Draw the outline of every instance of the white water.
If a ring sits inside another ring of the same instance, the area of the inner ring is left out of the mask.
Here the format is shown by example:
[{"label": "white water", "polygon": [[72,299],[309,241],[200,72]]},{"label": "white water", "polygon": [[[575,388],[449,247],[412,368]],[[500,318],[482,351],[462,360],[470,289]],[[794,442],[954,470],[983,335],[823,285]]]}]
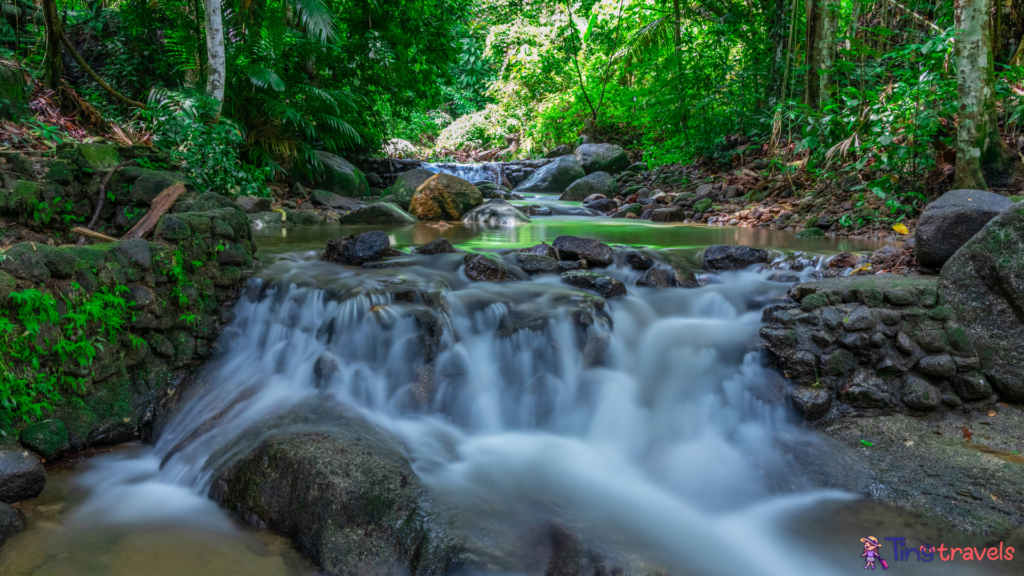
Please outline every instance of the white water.
[{"label": "white water", "polygon": [[[778,437],[795,434],[785,408],[764,403],[751,392],[768,379],[756,349],[761,309],[749,303],[752,297],[783,293],[785,285],[766,282],[766,275],[745,272],[722,275],[721,282],[700,288],[657,291],[630,287],[633,295],[608,302],[613,328],[598,321],[590,331],[610,339],[604,367],[585,367],[569,312],[554,305],[552,297],[570,292],[551,280],[496,285],[467,283],[458,273],[407,268],[403,276],[441,278],[456,289],[444,293],[448,309],[441,349],[434,362],[436,388],[425,399],[413,389],[420,363],[409,359],[417,327],[404,306],[382,296],[329,301],[320,289],[282,285],[243,299],[236,307],[236,319],[222,336],[225,356],[208,368],[208,387],[166,430],[155,447],[141,456],[104,458],[84,480],[94,493],[77,514],[78,522],[170,524],[205,530],[230,530],[225,514],[204,498],[211,480],[209,456],[243,431],[322,393],[313,386],[313,363],[324,352],[336,357],[340,369],[327,388],[335,400],[358,408],[371,420],[401,437],[417,473],[441,501],[448,501],[483,532],[498,524],[509,530],[554,519],[594,544],[616,548],[633,558],[685,574],[823,575],[847,571],[788,538],[781,525],[788,516],[844,494],[817,491],[777,493],[773,479],[793,477],[777,447]],[[374,281],[368,274],[321,263],[279,262],[271,271],[296,277],[333,275],[342,287]],[[499,322],[510,308],[551,313],[546,330],[498,337]],[[218,426],[173,454],[161,469],[159,462],[206,420],[226,410]],[[636,272],[612,267],[609,273],[628,281]],[[335,326],[329,342],[324,333],[325,321]]]},{"label": "white water", "polygon": [[495,173],[487,168],[488,164],[484,163],[428,163],[424,162],[421,167],[435,173],[443,173],[453,175],[468,181],[473,182],[485,181],[492,182],[496,181]]}]

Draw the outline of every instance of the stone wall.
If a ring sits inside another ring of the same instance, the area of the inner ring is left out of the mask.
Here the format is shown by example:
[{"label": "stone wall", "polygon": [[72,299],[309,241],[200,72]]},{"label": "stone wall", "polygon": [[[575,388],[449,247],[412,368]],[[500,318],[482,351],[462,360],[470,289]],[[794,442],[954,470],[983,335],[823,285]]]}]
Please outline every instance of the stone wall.
[{"label": "stone wall", "polygon": [[[135,239],[81,246],[57,247],[35,242],[18,243],[6,251],[0,264],[0,314],[16,321],[12,292],[35,288],[56,297],[61,316],[67,311],[66,297],[88,296],[103,290],[122,293],[129,312],[127,326],[112,340],[103,340],[90,366],[55,366],[45,357],[42,370],[61,370],[82,380],[81,390],[60,390],[63,399],[54,402],[54,410],[37,421],[25,422],[0,409],[0,450],[16,448],[18,442],[47,459],[92,446],[128,440],[145,434],[155,405],[172,391],[189,366],[212,355],[216,337],[229,312],[228,304],[253,262],[255,247],[247,217],[235,203],[211,192],[176,204],[176,212],[160,219],[151,241]],[[12,358],[5,358],[9,368],[30,370]],[[138,181],[144,174],[126,177]]]},{"label": "stone wall", "polygon": [[965,331],[946,302],[935,277],[918,276],[880,275],[843,277],[798,284],[789,289],[792,302],[773,306],[764,310],[761,339],[769,361],[797,385],[790,391],[795,407],[809,420],[866,410],[897,410],[917,413],[996,402],[997,398],[979,368],[979,360]]}]

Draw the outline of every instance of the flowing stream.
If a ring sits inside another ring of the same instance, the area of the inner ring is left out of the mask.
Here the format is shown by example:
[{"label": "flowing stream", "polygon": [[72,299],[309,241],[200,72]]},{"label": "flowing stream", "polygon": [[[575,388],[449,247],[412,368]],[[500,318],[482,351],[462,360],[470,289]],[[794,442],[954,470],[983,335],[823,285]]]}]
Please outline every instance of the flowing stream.
[{"label": "flowing stream", "polygon": [[[757,343],[762,307],[784,294],[786,285],[768,280],[771,271],[726,272],[700,288],[657,290],[634,287],[639,274],[620,260],[605,272],[627,283],[631,293],[595,311],[555,277],[505,284],[472,283],[463,275],[461,255],[409,256],[409,267],[386,270],[355,269],[314,261],[325,238],[362,231],[354,227],[324,226],[263,235],[259,240],[266,268],[249,284],[220,340],[223,354],[204,369],[205,389],[165,427],[155,446],[136,446],[100,456],[48,486],[30,529],[2,548],[0,574],[155,574],[303,574],[312,570],[279,540],[264,533],[252,535],[205,497],[227,446],[237,452],[254,446],[237,440],[277,415],[332,401],[350,406],[400,439],[417,474],[435,496],[461,518],[469,543],[490,552],[503,573],[537,573],[515,548],[532,527],[554,521],[630,566],[689,575],[829,575],[861,569],[859,538],[891,526],[927,532],[891,510],[870,513],[849,494],[819,488],[803,474],[809,463],[836,458],[836,446],[797,423],[778,395],[779,380],[763,367]],[[691,266],[699,249],[711,243],[776,245],[779,261],[796,262],[793,251],[805,251],[798,274],[808,278],[816,263],[806,254],[835,252],[840,247],[832,240],[800,241],[782,233],[567,218],[508,229],[407,227],[388,231],[397,245],[422,244],[443,233],[460,248],[489,249],[529,245],[564,233],[663,248],[664,259]],[[433,310],[442,329],[429,367],[420,353],[415,307],[372,289],[387,286],[397,276],[418,289],[440,291],[443,306]],[[900,573],[962,574],[975,568],[936,565],[901,565]],[[317,387],[313,364],[325,354],[335,358],[339,371]],[[581,330],[576,317],[582,306],[595,321]],[[60,501],[60,509],[46,515],[47,496]],[[869,249],[877,246],[847,242],[841,248]],[[423,385],[422,370],[432,371],[431,385]]]}]

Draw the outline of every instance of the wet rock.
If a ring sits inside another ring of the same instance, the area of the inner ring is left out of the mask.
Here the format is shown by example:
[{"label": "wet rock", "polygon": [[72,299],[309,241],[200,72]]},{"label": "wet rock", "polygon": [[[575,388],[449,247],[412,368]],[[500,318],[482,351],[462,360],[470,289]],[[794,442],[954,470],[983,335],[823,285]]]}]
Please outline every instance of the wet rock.
[{"label": "wet rock", "polygon": [[745,246],[714,245],[707,248],[704,253],[704,267],[711,271],[728,271],[744,269],[755,264],[764,264],[770,262],[770,255],[766,250]]},{"label": "wet rock", "polygon": [[39,458],[29,450],[2,450],[0,454],[0,502],[11,503],[33,499],[41,493],[45,485],[46,479],[46,471]]},{"label": "wet rock", "polygon": [[504,264],[493,258],[482,254],[467,254],[464,260],[466,275],[473,281],[505,282],[517,281],[519,280]]},{"label": "wet rock", "polygon": [[[1004,399],[1011,402],[1024,402],[1024,349],[1019,344],[1024,341],[1024,294],[1024,221],[1024,211],[1014,205],[990,220],[986,226],[958,250],[942,267],[940,279],[942,293],[981,360],[982,371],[996,392]],[[920,251],[922,242],[919,236],[917,243]]]},{"label": "wet rock", "polygon": [[574,270],[584,270],[588,268],[586,260],[579,260],[575,261],[558,261],[558,268],[560,272],[564,272]]},{"label": "wet rock", "polygon": [[336,359],[329,353],[325,353],[320,355],[314,363],[313,370],[314,384],[318,389],[329,384],[334,375],[339,371]]},{"label": "wet rock", "polygon": [[686,213],[683,208],[676,206],[665,208],[654,209],[650,216],[650,220],[656,222],[681,222],[687,219],[686,217]]},{"label": "wet rock", "polygon": [[613,200],[608,198],[604,198],[585,204],[585,207],[591,210],[603,213],[609,212],[618,208],[618,204]]},{"label": "wet rock", "polygon": [[24,523],[18,511],[9,504],[0,502],[0,545],[2,545],[6,539],[21,531],[24,527]]},{"label": "wet rock", "polygon": [[[364,205],[361,201],[348,197],[341,196],[324,190],[315,190],[310,194],[311,198],[312,204],[323,207],[325,206],[334,209],[346,211],[356,210]],[[303,203],[304,208],[307,204]]]},{"label": "wet rock", "polygon": [[138,310],[148,307],[155,302],[155,297],[151,289],[145,286],[137,285],[131,287],[129,291],[128,304],[131,309]]},{"label": "wet rock", "polygon": [[460,547],[442,525],[434,504],[404,455],[400,442],[353,412],[332,408],[341,413],[329,416],[331,424],[326,431],[281,432],[263,440],[257,448],[216,473],[209,496],[250,525],[269,528],[289,536],[297,548],[327,575],[360,574],[386,563],[399,563],[404,573],[425,575],[453,573],[465,568]]},{"label": "wet rock", "polygon": [[390,241],[387,233],[376,230],[345,238],[330,239],[320,260],[347,265],[361,265],[368,262],[374,262],[382,260],[389,253]]},{"label": "wet rock", "polygon": [[458,220],[477,206],[484,202],[480,190],[467,181],[451,175],[440,173],[426,180],[417,190],[410,203],[409,212],[421,220],[437,221],[442,220]]},{"label": "wet rock", "polygon": [[921,214],[915,234],[915,254],[919,263],[924,266],[939,269],[962,246],[983,228],[986,224],[1000,213],[1014,205],[1013,201],[1000,195],[986,191],[961,189],[948,191],[933,202],[927,205]]},{"label": "wet rock", "polygon": [[780,273],[775,273],[769,276],[768,279],[770,281],[788,284],[798,283],[802,280],[798,275],[789,273],[779,272]]},{"label": "wet rock", "polygon": [[941,354],[939,355],[930,355],[922,358],[917,362],[916,370],[922,374],[929,376],[945,378],[951,378],[956,375],[956,365],[951,356],[947,354]]},{"label": "wet rock", "polygon": [[593,194],[583,199],[584,204],[588,204],[594,202],[598,200],[606,199],[606,196],[602,194]]},{"label": "wet rock", "polygon": [[856,267],[858,260],[858,256],[849,252],[841,252],[841,253],[831,258],[828,264],[828,268],[833,269],[839,269],[841,270]]},{"label": "wet rock", "polygon": [[457,253],[457,251],[445,237],[440,237],[420,247],[416,252],[418,254],[430,255],[452,253]]},{"label": "wet rock", "polygon": [[598,195],[602,195],[608,197],[613,196],[617,193],[618,188],[613,178],[607,172],[595,172],[572,182],[565,190],[559,198],[560,201],[582,201],[589,196]]},{"label": "wet rock", "polygon": [[625,295],[627,292],[624,284],[620,281],[594,272],[586,271],[568,271],[561,274],[562,281],[574,287],[595,292],[603,297],[608,298]]},{"label": "wet rock", "polygon": [[567,155],[571,155],[573,152],[571,147],[567,145],[560,145],[547,152],[544,156],[544,158],[549,159]]},{"label": "wet rock", "polygon": [[828,388],[820,387],[798,386],[793,388],[790,394],[791,399],[795,408],[806,420],[811,421],[819,420],[827,413],[831,405],[832,400],[832,396]]},{"label": "wet rock", "polygon": [[642,277],[636,281],[636,285],[644,287],[664,289],[665,288],[674,287],[678,285],[675,275],[670,271],[663,268],[652,268],[645,271]]},{"label": "wet rock", "polygon": [[462,217],[462,221],[468,223],[478,223],[482,224],[506,226],[531,223],[531,219],[505,200],[493,199],[472,209]]},{"label": "wet rock", "polygon": [[520,210],[525,214],[532,217],[537,216],[551,216],[552,212],[550,208],[545,206],[531,205],[521,206]]},{"label": "wet rock", "polygon": [[422,168],[418,168],[403,173],[398,177],[391,191],[396,200],[403,209],[408,210],[413,197],[417,189],[425,182],[429,179],[434,176],[434,173]]},{"label": "wet rock", "polygon": [[542,243],[526,249],[521,252],[552,257],[552,258],[559,259],[558,251],[551,245],[542,242]]},{"label": "wet rock", "polygon": [[561,156],[537,170],[524,182],[516,187],[513,192],[521,194],[528,193],[538,193],[561,194],[572,184],[587,175],[574,156]]},{"label": "wet rock", "polygon": [[920,411],[929,411],[937,409],[941,404],[942,400],[942,396],[939,390],[920,377],[910,374],[906,378],[902,387],[901,394],[901,400],[909,409]]},{"label": "wet rock", "polygon": [[559,262],[553,257],[527,253],[518,253],[517,259],[520,266],[524,271],[530,274],[556,273],[559,272]]},{"label": "wet rock", "polygon": [[960,398],[970,401],[981,400],[990,397],[993,393],[992,387],[982,374],[978,372],[967,372],[969,373],[957,374],[952,381],[953,389]]},{"label": "wet rock", "polygon": [[594,239],[582,238],[570,236],[560,236],[554,241],[553,245],[562,260],[586,260],[590,266],[602,267],[611,265],[615,259],[611,247]]},{"label": "wet rock", "polygon": [[626,259],[629,266],[634,270],[643,271],[649,270],[655,266],[656,262],[645,254],[639,251],[633,251],[627,252]]},{"label": "wet rock", "polygon": [[858,306],[848,313],[850,314],[843,318],[843,327],[849,331],[861,331],[869,329],[875,326],[876,320],[870,308],[866,306]]},{"label": "wet rock", "polygon": [[883,408],[889,406],[891,402],[891,395],[883,380],[875,376],[867,368],[858,367],[851,378],[847,382],[840,391],[840,396],[843,401],[852,406],[860,408]]},{"label": "wet rock", "polygon": [[403,225],[416,223],[418,219],[392,203],[374,203],[355,210],[340,217],[339,222],[343,224],[354,225]]},{"label": "wet rock", "polygon": [[625,152],[621,147],[611,144],[583,144],[574,151],[575,158],[586,173],[590,174],[601,171],[613,174],[618,173],[628,168],[630,164]]},{"label": "wet rock", "polygon": [[48,461],[70,448],[68,431],[63,422],[57,419],[51,419],[31,424],[20,432],[19,439],[22,445]]}]

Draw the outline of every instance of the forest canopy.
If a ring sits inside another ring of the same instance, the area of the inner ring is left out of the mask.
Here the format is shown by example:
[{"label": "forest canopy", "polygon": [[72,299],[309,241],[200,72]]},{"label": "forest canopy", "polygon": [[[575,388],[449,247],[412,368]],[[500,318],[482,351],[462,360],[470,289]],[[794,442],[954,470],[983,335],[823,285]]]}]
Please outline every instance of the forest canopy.
[{"label": "forest canopy", "polygon": [[[3,55],[20,62],[50,90],[63,78],[122,131],[177,148],[194,167],[209,168],[202,159],[227,158],[236,168],[215,188],[257,194],[265,181],[318,170],[317,150],[346,155],[372,155],[386,150],[431,159],[532,158],[584,136],[621,145],[651,165],[705,161],[727,164],[752,154],[772,157],[783,167],[799,160],[801,170],[873,169],[874,187],[916,193],[956,169],[958,184],[982,188],[1009,186],[1020,178],[1019,128],[1023,119],[1024,2],[1017,0],[926,1],[922,0],[586,0],[579,2],[529,0],[179,0],[100,2],[14,0],[4,4]],[[94,74],[87,73],[60,45],[63,34]]]}]

